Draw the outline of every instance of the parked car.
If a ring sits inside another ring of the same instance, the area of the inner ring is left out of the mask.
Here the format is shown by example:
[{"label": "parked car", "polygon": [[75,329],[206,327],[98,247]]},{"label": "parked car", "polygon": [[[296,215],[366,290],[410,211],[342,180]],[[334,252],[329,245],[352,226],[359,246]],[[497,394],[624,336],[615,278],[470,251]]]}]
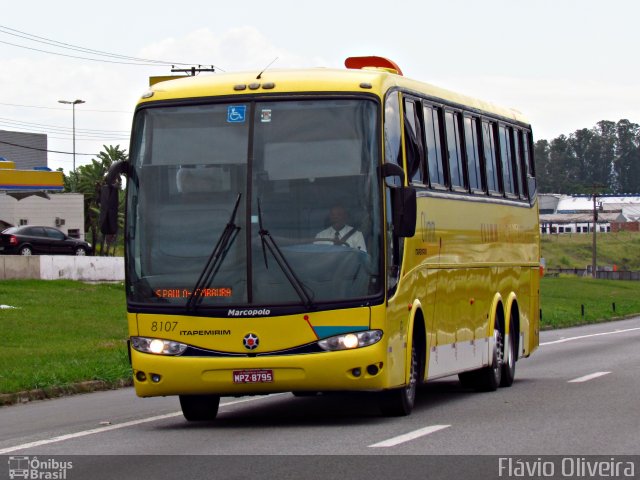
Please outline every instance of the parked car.
[{"label": "parked car", "polygon": [[91,245],[87,242],[67,236],[61,231],[53,227],[25,225],[26,226],[11,227],[6,229],[0,233],[0,253],[5,254],[31,255],[36,254],[52,255],[56,254],[79,255],[87,255],[91,250]]}]

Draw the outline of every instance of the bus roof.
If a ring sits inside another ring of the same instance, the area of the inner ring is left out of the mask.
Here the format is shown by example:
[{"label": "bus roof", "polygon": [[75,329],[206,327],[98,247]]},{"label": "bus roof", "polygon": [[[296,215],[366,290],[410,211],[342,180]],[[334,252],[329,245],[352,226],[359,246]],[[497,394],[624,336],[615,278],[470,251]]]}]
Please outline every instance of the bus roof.
[{"label": "bus roof", "polygon": [[204,97],[277,94],[292,93],[346,93],[363,92],[376,94],[381,98],[391,89],[399,89],[451,105],[460,105],[522,123],[529,124],[528,120],[517,110],[497,106],[493,104],[426,83],[410,79],[396,73],[391,68],[373,67],[366,67],[359,69],[340,69],[318,68],[291,70],[270,69],[258,76],[258,72],[217,73],[212,75],[162,77],[162,81],[152,84],[149,91],[140,99],[140,104],[155,101]]}]

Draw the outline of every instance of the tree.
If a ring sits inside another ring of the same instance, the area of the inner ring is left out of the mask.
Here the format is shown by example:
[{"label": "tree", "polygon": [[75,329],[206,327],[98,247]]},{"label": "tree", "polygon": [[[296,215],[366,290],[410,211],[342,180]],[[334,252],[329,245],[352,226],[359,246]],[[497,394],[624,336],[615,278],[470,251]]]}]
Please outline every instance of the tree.
[{"label": "tree", "polygon": [[569,193],[576,187],[574,166],[574,161],[573,153],[569,143],[569,139],[565,135],[561,135],[550,143],[549,154],[549,181],[555,193]]},{"label": "tree", "polygon": [[627,120],[621,120],[616,123],[603,120],[590,129],[585,128],[577,130],[568,137],[561,135],[550,142],[546,140],[537,140],[534,151],[537,164],[538,182],[540,191],[550,193],[590,193],[595,185],[599,186],[599,190],[620,193],[635,193],[640,191],[640,126]]},{"label": "tree", "polygon": [[535,142],[534,147],[534,154],[536,174],[539,189],[544,192],[553,192],[551,185],[549,150],[550,150],[549,142],[543,139]]},{"label": "tree", "polygon": [[592,176],[594,162],[593,151],[593,146],[596,135],[593,130],[583,128],[576,131],[569,136],[569,143],[575,159],[575,165],[573,165],[572,170],[575,181],[574,193],[582,193],[588,190],[588,186],[594,184],[593,174]]},{"label": "tree", "polygon": [[614,168],[616,184],[616,191],[622,193],[636,193],[640,192],[640,126],[625,119],[622,119],[616,125],[617,144],[616,147],[616,159],[614,164]]},{"label": "tree", "polygon": [[610,190],[614,190],[613,166],[615,161],[616,141],[616,124],[611,121],[606,121],[602,120],[595,125],[594,130],[597,134],[596,138],[593,162],[592,178],[593,184],[598,184],[607,186]]}]

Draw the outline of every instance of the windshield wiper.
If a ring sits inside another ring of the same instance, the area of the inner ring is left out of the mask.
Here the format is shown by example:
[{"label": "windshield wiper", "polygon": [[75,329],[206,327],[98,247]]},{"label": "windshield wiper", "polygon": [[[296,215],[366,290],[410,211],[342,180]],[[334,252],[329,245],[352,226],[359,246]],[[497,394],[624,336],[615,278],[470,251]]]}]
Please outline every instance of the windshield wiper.
[{"label": "windshield wiper", "polygon": [[280,268],[291,285],[306,307],[309,308],[313,307],[313,298],[307,291],[307,287],[302,283],[291,266],[287,261],[277,244],[269,232],[263,226],[260,198],[257,199],[258,207],[259,233],[261,240],[265,266],[268,270],[267,256],[265,247],[270,251]]},{"label": "windshield wiper", "polygon": [[212,282],[233,241],[236,237],[240,228],[234,223],[241,197],[239,192],[231,215],[219,239],[209,257],[186,303],[186,307],[188,311],[194,311],[202,300],[203,292]]}]

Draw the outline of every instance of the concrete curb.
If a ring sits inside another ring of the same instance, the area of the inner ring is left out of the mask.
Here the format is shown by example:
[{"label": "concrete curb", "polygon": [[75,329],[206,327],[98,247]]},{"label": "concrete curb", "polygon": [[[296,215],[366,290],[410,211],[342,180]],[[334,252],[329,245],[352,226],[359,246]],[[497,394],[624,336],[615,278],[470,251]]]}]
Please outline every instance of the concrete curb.
[{"label": "concrete curb", "polygon": [[126,379],[113,382],[99,381],[86,381],[68,385],[51,387],[40,389],[4,394],[0,394],[0,407],[10,405],[27,403],[31,401],[49,399],[76,394],[87,393],[98,391],[113,390],[134,385],[132,379]]}]

